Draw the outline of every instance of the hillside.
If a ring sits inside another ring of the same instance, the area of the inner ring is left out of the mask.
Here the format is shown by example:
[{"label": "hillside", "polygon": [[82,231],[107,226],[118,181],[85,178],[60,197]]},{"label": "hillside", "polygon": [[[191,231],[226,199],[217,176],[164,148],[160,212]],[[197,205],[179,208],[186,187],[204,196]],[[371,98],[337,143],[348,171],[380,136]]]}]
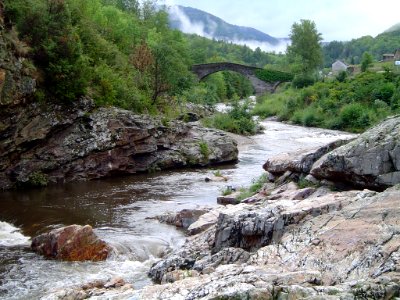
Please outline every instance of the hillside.
[{"label": "hillside", "polygon": [[169,9],[170,23],[171,27],[182,31],[186,33],[195,33],[199,35],[220,40],[236,42],[239,41],[252,41],[262,43],[267,43],[273,46],[276,46],[280,43],[286,40],[273,37],[254,28],[234,25],[228,23],[220,18],[201,10],[189,7],[178,6],[174,6]]},{"label": "hillside", "polygon": [[386,30],[385,29],[385,33],[390,32],[396,31],[400,30],[400,23],[398,23],[392,26]]},{"label": "hillside", "polygon": [[370,36],[366,36],[346,42],[337,41],[333,41],[323,47],[324,55],[324,63],[326,67],[330,66],[336,59],[340,59],[350,64],[359,64],[362,56],[364,52],[370,52],[376,61],[380,61],[382,59],[382,55],[386,53],[393,53],[396,49],[400,48],[400,28],[396,29],[399,24],[394,26],[393,26],[388,30],[374,37]]}]

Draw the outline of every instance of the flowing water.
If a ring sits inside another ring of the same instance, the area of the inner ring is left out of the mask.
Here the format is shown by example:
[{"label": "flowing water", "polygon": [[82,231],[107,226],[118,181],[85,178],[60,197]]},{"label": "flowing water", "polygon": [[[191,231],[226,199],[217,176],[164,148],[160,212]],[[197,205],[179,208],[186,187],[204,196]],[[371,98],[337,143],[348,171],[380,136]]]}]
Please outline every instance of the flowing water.
[{"label": "flowing water", "polygon": [[[184,241],[184,234],[173,227],[161,223],[151,218],[164,212],[206,206],[216,206],[216,197],[229,185],[237,187],[250,185],[253,178],[263,174],[262,165],[267,158],[279,153],[314,147],[346,136],[348,134],[334,131],[299,127],[266,120],[263,125],[266,129],[263,133],[250,138],[241,137],[239,163],[218,167],[222,174],[230,178],[228,182],[205,182],[205,178],[214,172],[210,169],[192,169],[124,177],[57,186],[27,191],[0,192],[0,299],[36,299],[62,288],[77,286],[98,279],[106,280],[116,276],[121,277],[138,289],[152,283],[146,274],[150,266],[164,254],[174,248],[181,246]],[[91,224],[99,236],[112,245],[114,251],[111,257],[104,262],[62,262],[45,259],[29,251],[30,237],[42,232],[70,224]]]}]

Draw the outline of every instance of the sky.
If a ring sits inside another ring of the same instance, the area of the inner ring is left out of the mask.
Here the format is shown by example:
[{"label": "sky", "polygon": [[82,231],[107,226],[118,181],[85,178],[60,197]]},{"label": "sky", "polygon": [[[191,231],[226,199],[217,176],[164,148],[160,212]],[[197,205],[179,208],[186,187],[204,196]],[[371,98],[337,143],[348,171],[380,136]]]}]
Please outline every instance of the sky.
[{"label": "sky", "polygon": [[308,19],[314,21],[325,42],[336,40],[346,41],[368,35],[375,36],[392,26],[400,22],[400,0],[382,0],[378,1],[368,0],[282,0],[275,1],[269,0],[164,0],[164,4],[188,6],[202,10],[221,18],[227,22],[236,25],[252,27],[257,29],[274,37],[288,37],[292,24],[303,19]]}]

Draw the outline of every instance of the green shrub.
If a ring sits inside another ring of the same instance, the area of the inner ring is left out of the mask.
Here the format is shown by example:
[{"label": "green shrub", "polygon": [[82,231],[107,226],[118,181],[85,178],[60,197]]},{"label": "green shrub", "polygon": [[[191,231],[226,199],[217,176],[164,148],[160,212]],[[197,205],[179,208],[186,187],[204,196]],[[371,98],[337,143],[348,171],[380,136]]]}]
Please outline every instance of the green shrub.
[{"label": "green shrub", "polygon": [[48,176],[45,174],[39,171],[34,171],[29,177],[27,185],[30,187],[43,187],[47,186],[48,182]]},{"label": "green shrub", "polygon": [[251,135],[256,133],[257,126],[257,122],[253,120],[252,115],[248,107],[248,103],[240,104],[236,99],[233,104],[231,109],[226,113],[218,113],[208,118],[203,119],[202,122],[204,126],[217,128],[222,130],[234,133],[247,135]]},{"label": "green shrub", "polygon": [[350,130],[359,131],[364,128],[368,127],[370,124],[370,118],[368,113],[368,109],[359,103],[353,103],[344,106],[341,110],[339,115],[341,119],[342,124],[346,129]]},{"label": "green shrub", "polygon": [[284,82],[291,81],[293,78],[293,74],[288,73],[269,69],[270,70],[264,69],[256,69],[255,72],[257,78],[266,82],[278,82],[276,81]]},{"label": "green shrub", "polygon": [[315,80],[312,76],[308,75],[300,74],[295,76],[292,82],[292,86],[295,88],[302,88],[313,85],[315,81]]},{"label": "green shrub", "polygon": [[340,82],[345,82],[348,76],[348,73],[345,71],[340,71],[336,76],[336,80]]},{"label": "green shrub", "polygon": [[309,106],[302,110],[296,110],[290,120],[295,123],[300,124],[304,126],[311,127],[316,127],[321,125],[323,120],[324,120],[324,116],[322,114],[318,109],[313,106]]},{"label": "green shrub", "polygon": [[393,83],[389,82],[385,83],[384,83],[375,88],[373,92],[372,91],[373,98],[381,100],[387,103],[388,104],[390,104],[390,102],[395,90],[395,86]]},{"label": "green shrub", "polygon": [[209,159],[210,151],[208,144],[204,141],[200,141],[202,142],[199,142],[200,153],[202,156],[204,160],[208,160]]}]

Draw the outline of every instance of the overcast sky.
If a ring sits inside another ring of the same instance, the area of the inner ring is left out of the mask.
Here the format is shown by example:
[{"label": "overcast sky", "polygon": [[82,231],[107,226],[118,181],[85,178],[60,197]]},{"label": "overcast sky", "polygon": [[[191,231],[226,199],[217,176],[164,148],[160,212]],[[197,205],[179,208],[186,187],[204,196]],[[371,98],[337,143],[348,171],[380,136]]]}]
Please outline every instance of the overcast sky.
[{"label": "overcast sky", "polygon": [[325,41],[339,40],[344,41],[367,35],[376,36],[393,25],[400,22],[400,0],[382,0],[378,1],[368,0],[282,0],[275,1],[269,0],[163,0],[168,5],[179,5],[188,6],[200,9],[223,19],[231,24],[252,27],[275,37],[287,37],[290,31],[291,25],[301,19],[307,19],[312,20],[316,23],[317,29],[322,35]]}]

